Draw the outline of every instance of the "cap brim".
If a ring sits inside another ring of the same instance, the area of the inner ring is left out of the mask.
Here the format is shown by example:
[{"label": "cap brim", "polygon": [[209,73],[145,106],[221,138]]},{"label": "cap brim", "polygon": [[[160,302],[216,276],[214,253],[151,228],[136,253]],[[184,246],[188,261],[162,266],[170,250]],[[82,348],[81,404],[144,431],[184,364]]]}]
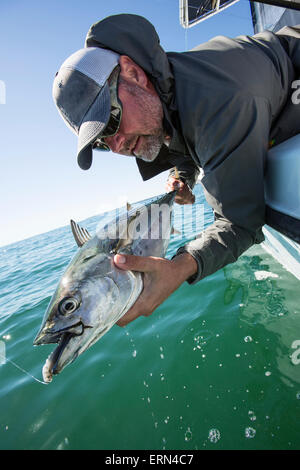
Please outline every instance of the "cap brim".
[{"label": "cap brim", "polygon": [[79,167],[83,170],[87,170],[91,167],[92,163],[92,147],[93,146],[89,145],[80,152],[78,153],[77,160]]},{"label": "cap brim", "polygon": [[79,167],[85,170],[89,169],[92,163],[92,144],[105,128],[109,120],[111,107],[109,87],[107,81],[84,117],[79,129],[78,140],[78,148],[77,159]]}]

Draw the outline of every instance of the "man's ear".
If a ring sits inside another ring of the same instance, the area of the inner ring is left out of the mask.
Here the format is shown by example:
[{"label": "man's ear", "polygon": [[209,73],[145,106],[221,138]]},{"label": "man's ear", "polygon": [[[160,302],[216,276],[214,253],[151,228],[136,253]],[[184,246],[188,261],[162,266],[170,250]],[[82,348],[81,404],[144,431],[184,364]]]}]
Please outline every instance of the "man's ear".
[{"label": "man's ear", "polygon": [[147,89],[149,85],[149,80],[146,74],[142,68],[138,65],[129,57],[125,55],[121,55],[119,61],[121,69],[120,76],[126,80],[135,84],[142,87],[142,88]]}]

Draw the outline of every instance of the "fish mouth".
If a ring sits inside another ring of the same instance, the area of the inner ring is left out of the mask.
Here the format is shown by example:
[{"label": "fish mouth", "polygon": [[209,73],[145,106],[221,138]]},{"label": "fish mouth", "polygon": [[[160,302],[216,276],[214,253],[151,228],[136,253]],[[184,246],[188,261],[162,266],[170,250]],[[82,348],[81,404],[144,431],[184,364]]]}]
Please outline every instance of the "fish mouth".
[{"label": "fish mouth", "polygon": [[57,346],[48,357],[43,367],[42,372],[44,382],[48,383],[52,381],[53,376],[58,374],[68,365],[75,361],[78,356],[96,342],[99,338],[105,334],[112,325],[108,325],[103,327],[98,330],[90,326],[85,326],[81,323],[82,328],[81,333],[77,333],[65,331],[56,340]]},{"label": "fish mouth", "polygon": [[[64,367],[72,362],[77,358],[80,347],[80,343],[75,349],[74,346],[74,341],[71,345],[68,352],[67,350],[73,338],[84,335],[83,334],[85,330],[84,324],[80,323],[81,329],[80,333],[76,333],[68,331],[62,331],[58,338],[57,336],[53,342],[59,343],[57,346],[48,357],[43,367],[42,374],[43,372],[43,378],[45,382],[51,382],[53,375],[59,374]],[[65,356],[62,358],[63,354]]]},{"label": "fish mouth", "polygon": [[58,345],[51,354],[50,354],[45,363],[42,370],[43,378],[46,383],[51,382],[53,376],[59,373],[65,364],[61,365],[60,366],[59,361],[63,353],[70,341],[75,335],[68,333],[64,333],[59,340]]}]

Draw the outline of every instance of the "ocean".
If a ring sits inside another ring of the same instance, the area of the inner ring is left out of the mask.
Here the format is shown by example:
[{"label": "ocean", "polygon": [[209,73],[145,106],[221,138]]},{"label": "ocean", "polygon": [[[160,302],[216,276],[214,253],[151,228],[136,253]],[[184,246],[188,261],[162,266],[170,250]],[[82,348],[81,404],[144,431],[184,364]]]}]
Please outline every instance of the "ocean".
[{"label": "ocean", "polygon": [[[66,449],[145,450],[300,449],[300,326],[299,281],[286,271],[260,246],[253,246],[237,261],[194,285],[185,283],[149,317],[141,317],[124,328],[116,326],[47,385],[42,382],[42,367],[54,345],[33,347],[33,340],[39,328],[45,311],[60,277],[77,249],[70,227],[68,226],[0,248],[0,449]],[[167,254],[169,259],[183,243],[196,236],[192,212],[184,218],[183,232],[172,235]],[[213,215],[204,198],[201,187],[196,185],[196,207],[202,215],[204,228],[213,222]],[[112,214],[106,212],[80,223],[93,234],[99,222],[107,221]],[[174,218],[178,228],[182,225],[182,207],[175,205]]]}]

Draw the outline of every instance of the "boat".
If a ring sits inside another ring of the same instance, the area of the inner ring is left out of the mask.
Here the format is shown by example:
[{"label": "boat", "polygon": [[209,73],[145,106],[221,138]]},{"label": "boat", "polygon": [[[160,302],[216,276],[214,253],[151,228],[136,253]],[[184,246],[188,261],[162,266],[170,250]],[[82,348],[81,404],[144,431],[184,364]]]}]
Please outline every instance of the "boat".
[{"label": "boat", "polygon": [[266,224],[263,228],[265,239],[261,246],[274,257],[277,261],[297,278],[300,280],[300,133],[276,146],[269,150],[267,160],[265,180]]},{"label": "boat", "polygon": [[[300,280],[300,134],[299,134],[271,148],[268,152],[266,168],[265,181],[266,223],[263,228],[265,239],[261,246],[277,260],[283,267]],[[257,2],[250,2],[252,20],[255,33],[265,30],[277,31],[287,25],[292,26],[300,23],[300,0],[257,0]],[[236,2],[233,0],[180,0],[180,23],[185,28],[191,27],[230,6]],[[198,182],[202,176],[201,173]]]},{"label": "boat", "polygon": [[[265,239],[261,246],[269,253],[287,270],[300,280],[300,135],[297,135],[268,150],[265,180],[266,220],[266,224],[263,228]],[[272,0],[259,0],[259,2],[250,2],[251,12],[254,32],[258,33],[266,29],[276,32],[287,25],[295,25],[300,23],[300,1]]]}]

